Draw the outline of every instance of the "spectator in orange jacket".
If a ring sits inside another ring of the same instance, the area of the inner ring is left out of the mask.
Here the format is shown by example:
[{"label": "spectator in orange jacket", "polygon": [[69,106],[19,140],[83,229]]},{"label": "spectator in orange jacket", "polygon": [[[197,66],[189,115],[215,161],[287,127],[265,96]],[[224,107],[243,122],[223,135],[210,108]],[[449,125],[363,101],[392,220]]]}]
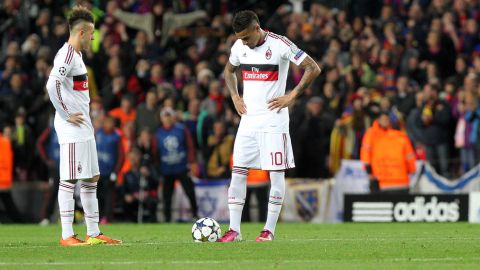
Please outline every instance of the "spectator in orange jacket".
[{"label": "spectator in orange jacket", "polygon": [[123,129],[126,124],[130,122],[134,122],[136,118],[136,113],[134,99],[132,96],[126,95],[126,96],[122,97],[121,104],[121,106],[113,109],[109,111],[109,115],[116,119],[118,119],[120,123],[120,128]]},{"label": "spectator in orange jacket", "polygon": [[379,117],[367,131],[363,139],[361,149],[361,160],[365,163],[365,167],[370,179],[370,188],[371,192],[383,191],[400,192],[408,192],[409,184],[409,178],[408,173],[415,173],[415,157],[413,149],[409,140],[406,134],[400,131],[391,128],[389,115],[385,113],[381,113]]},{"label": "spectator in orange jacket", "polygon": [[[6,213],[4,213],[0,212],[0,223],[5,222],[20,222],[20,216],[13,200],[11,191],[12,187],[13,175],[13,151],[11,141],[9,135],[4,136],[3,133],[11,133],[11,131],[2,133],[0,130],[0,196],[0,200],[2,203]],[[5,128],[5,130],[12,130],[9,128]],[[6,219],[4,215],[6,214]]]}]

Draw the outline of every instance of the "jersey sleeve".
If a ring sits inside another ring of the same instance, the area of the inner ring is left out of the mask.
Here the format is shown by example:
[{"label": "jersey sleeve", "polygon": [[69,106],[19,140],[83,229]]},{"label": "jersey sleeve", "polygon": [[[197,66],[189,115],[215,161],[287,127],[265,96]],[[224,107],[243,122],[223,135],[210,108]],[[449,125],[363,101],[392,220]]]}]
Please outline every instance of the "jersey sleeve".
[{"label": "jersey sleeve", "polygon": [[69,100],[67,92],[62,85],[59,78],[51,75],[48,80],[46,86],[48,93],[50,99],[56,111],[63,120],[67,120],[70,116],[70,109],[72,108],[71,104],[68,104],[67,100]]},{"label": "jersey sleeve", "polygon": [[75,54],[73,47],[69,46],[68,45],[68,49],[63,49],[59,51],[54,60],[54,65],[51,71],[50,76],[54,76],[56,77],[62,82],[64,81],[66,77],[70,72],[74,64],[74,52]]},{"label": "jersey sleeve", "polygon": [[295,45],[292,41],[285,37],[281,36],[280,38],[282,42],[281,42],[280,46],[281,58],[288,60],[294,63],[298,66],[307,56],[307,53],[306,53]]},{"label": "jersey sleeve", "polygon": [[234,44],[231,49],[229,60],[230,63],[234,66],[239,66],[240,64],[240,51],[242,42],[239,38]]}]

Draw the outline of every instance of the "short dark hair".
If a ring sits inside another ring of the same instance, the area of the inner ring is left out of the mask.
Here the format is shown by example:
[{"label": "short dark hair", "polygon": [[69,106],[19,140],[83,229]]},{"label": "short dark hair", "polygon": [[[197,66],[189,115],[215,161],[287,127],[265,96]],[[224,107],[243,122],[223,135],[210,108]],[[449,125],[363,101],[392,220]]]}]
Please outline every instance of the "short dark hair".
[{"label": "short dark hair", "polygon": [[388,116],[386,117],[390,118],[390,115],[388,111],[381,110],[383,111],[380,111],[377,118],[380,118],[382,116]]},{"label": "short dark hair", "polygon": [[71,11],[68,17],[68,22],[70,30],[72,30],[75,25],[83,21],[91,23],[94,23],[94,17],[90,10],[82,6],[75,6]]},{"label": "short dark hair", "polygon": [[244,10],[237,13],[236,14],[233,19],[232,26],[233,29],[235,33],[237,33],[241,32],[251,25],[253,22],[257,22],[259,25],[259,21],[258,17],[255,12],[254,12],[250,10]]}]

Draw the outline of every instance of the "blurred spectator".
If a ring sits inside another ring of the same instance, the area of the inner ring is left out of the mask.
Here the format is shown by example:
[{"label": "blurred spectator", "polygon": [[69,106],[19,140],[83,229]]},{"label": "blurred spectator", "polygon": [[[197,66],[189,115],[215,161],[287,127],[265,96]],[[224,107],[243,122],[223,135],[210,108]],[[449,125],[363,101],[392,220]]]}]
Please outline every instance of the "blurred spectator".
[{"label": "blurred spectator", "polygon": [[388,114],[390,118],[391,127],[398,130],[404,130],[404,123],[403,116],[398,110],[396,107],[392,106],[390,99],[386,96],[385,96],[380,99],[379,109],[380,107],[380,112],[383,112]]},{"label": "blurred spectator", "polygon": [[[454,74],[455,60],[455,50],[454,45],[450,37],[442,34],[435,30],[432,30],[428,33],[426,41],[427,45],[427,49],[423,53],[423,59],[430,61],[436,65],[439,69],[439,74],[442,79],[444,79]],[[435,22],[435,19],[432,20],[432,26]]]},{"label": "blurred spectator", "polygon": [[334,91],[334,85],[329,82],[324,84],[323,91],[320,95],[320,96],[324,102],[324,110],[332,114],[335,118],[339,118],[342,112],[343,108],[343,100],[346,98]]},{"label": "blurred spectator", "polygon": [[[464,171],[465,172],[474,167],[474,165],[480,163],[480,141],[478,137],[479,135],[480,113],[480,108],[478,104],[478,95],[473,92],[467,92],[465,95],[464,107],[465,129],[463,134],[464,136],[464,144],[461,150],[462,165],[467,165],[463,167]],[[459,119],[459,123],[461,123],[463,119]]]},{"label": "blurred spectator", "polygon": [[415,97],[410,86],[408,77],[404,76],[399,76],[396,83],[396,88],[397,94],[393,98],[392,105],[396,107],[401,114],[403,119],[406,119],[411,111],[415,106]]},{"label": "blurred spectator", "polygon": [[155,90],[151,90],[147,92],[145,102],[141,104],[137,107],[135,122],[136,131],[140,131],[146,129],[153,133],[156,129],[158,125],[158,115],[157,98],[157,94]]},{"label": "blurred spectator", "polygon": [[40,225],[47,225],[55,222],[54,216],[54,212],[57,204],[57,200],[60,177],[59,173],[60,153],[60,147],[57,135],[53,125],[53,117],[51,117],[51,123],[41,134],[36,143],[36,146],[42,160],[48,168],[48,174],[49,192],[46,200],[47,202],[44,206],[43,217]]},{"label": "blurred spectator", "polygon": [[13,73],[9,79],[9,83],[5,89],[5,92],[3,96],[4,103],[4,107],[2,106],[12,117],[20,108],[23,108],[23,112],[26,113],[25,108],[29,107],[33,101],[33,97],[32,92],[28,89],[26,84],[24,84],[24,79],[25,79],[21,73]]},{"label": "blurred spectator", "polygon": [[[134,123],[132,122],[127,122],[123,128],[119,131],[120,137],[121,135],[121,141],[123,154],[124,158],[131,150],[135,145],[136,138],[135,133]],[[119,175],[117,175],[117,185],[122,185],[123,183],[123,177],[126,172],[130,170],[131,165],[128,159],[125,159],[125,160],[121,169]]]},{"label": "blurred spectator", "polygon": [[183,113],[183,119],[184,123],[189,130],[192,136],[194,142],[197,149],[199,148],[199,141],[197,131],[199,124],[200,108],[200,104],[199,99],[196,98],[189,100],[188,107],[187,111]]},{"label": "blurred spectator", "polygon": [[103,124],[101,128],[96,131],[95,136],[97,147],[99,167],[100,171],[99,190],[98,194],[100,215],[101,219],[100,224],[107,224],[113,217],[113,193],[117,179],[117,175],[120,173],[124,160],[124,153],[122,148],[121,137],[115,130],[115,120],[111,117],[106,116],[103,120]]},{"label": "blurred spectator", "polygon": [[233,135],[226,133],[226,124],[222,120],[218,120],[214,122],[213,130],[213,134],[208,137],[208,141],[207,143],[208,147],[209,157],[206,167],[207,167],[207,177],[210,179],[223,179],[228,178],[231,174],[229,163],[233,150],[233,145],[234,139]]},{"label": "blurred spectator", "polygon": [[417,159],[426,160],[421,156],[420,156],[418,151],[424,152],[425,138],[422,129],[422,123],[417,120],[421,118],[423,103],[424,101],[422,92],[417,92],[415,98],[415,107],[408,116],[406,123],[406,127],[407,133],[414,147],[417,154]]},{"label": "blurred spectator", "polygon": [[110,57],[108,61],[106,69],[106,78],[103,78],[103,82],[101,92],[103,99],[104,108],[109,109],[114,108],[120,105],[122,96],[126,93],[126,82],[125,78],[121,73],[121,63],[118,57]]},{"label": "blurred spectator", "polygon": [[452,77],[456,87],[460,87],[463,83],[464,79],[467,75],[468,71],[468,65],[467,60],[465,56],[460,55],[456,58],[455,67],[455,75]]},{"label": "blurred spectator", "polygon": [[92,122],[95,129],[101,128],[101,122],[104,118],[106,116],[105,111],[103,107],[102,101],[100,97],[96,97],[91,99],[90,110],[90,117],[92,118]]},{"label": "blurred spectator", "polygon": [[136,111],[134,107],[134,103],[133,99],[134,98],[129,95],[127,95],[123,97],[122,98],[120,107],[113,109],[109,111],[109,115],[114,118],[119,120],[120,123],[120,127],[122,130],[126,123],[130,122],[134,122],[136,118]]},{"label": "blurred spectator", "polygon": [[299,131],[295,133],[297,138],[294,138],[297,147],[295,148],[296,158],[296,177],[315,178],[326,178],[330,176],[327,166],[328,149],[330,148],[330,140],[329,136],[333,128],[334,123],[334,119],[332,115],[324,111],[323,106],[323,100],[318,97],[311,97],[308,102],[304,118],[298,126]]},{"label": "blurred spectator", "polygon": [[344,68],[343,73],[351,73],[356,84],[358,88],[360,85],[369,87],[373,87],[375,84],[375,73],[367,63],[363,61],[362,57],[359,52],[353,52],[350,57],[351,57],[351,64]]},{"label": "blurred spectator", "polygon": [[15,56],[7,56],[7,57],[3,63],[3,68],[0,72],[0,94],[5,95],[8,91],[9,85],[11,77],[15,72],[19,72],[20,70],[19,71],[20,64]]},{"label": "blurred spectator", "polygon": [[193,218],[197,217],[197,206],[193,181],[188,174],[190,168],[193,171],[196,166],[195,154],[195,150],[190,133],[186,127],[180,123],[176,123],[175,116],[175,112],[170,108],[166,107],[160,112],[161,126],[157,129],[156,136],[156,143],[158,151],[158,158],[160,165],[160,172],[163,177],[163,189],[164,213],[166,222],[171,222],[171,216],[172,198],[175,180],[179,180],[189,200]]},{"label": "blurred spectator", "polygon": [[[337,171],[340,166],[341,159],[360,159],[360,148],[364,133],[369,126],[370,128],[371,119],[367,114],[363,104],[364,103],[368,105],[368,95],[362,98],[360,94],[358,94],[352,96],[353,101],[350,110],[352,112],[346,112],[343,117],[335,121],[335,124],[330,137],[330,150],[329,165],[330,171],[333,175]],[[365,103],[362,99],[366,99]]]},{"label": "blurred spectator", "polygon": [[3,210],[0,214],[0,222],[21,222],[21,217],[13,200],[11,191],[12,187],[13,179],[13,168],[14,164],[13,159],[13,151],[9,136],[11,136],[10,132],[6,126],[0,134],[0,152],[2,153],[0,156],[0,201],[2,202]]},{"label": "blurred spectator", "polygon": [[378,69],[377,77],[377,81],[380,87],[384,92],[384,94],[390,97],[396,94],[393,91],[397,90],[395,88],[396,74],[396,70],[393,64],[392,55],[389,50],[383,49],[380,53],[379,59],[380,63],[380,67]]},{"label": "blurred spectator", "polygon": [[128,153],[128,158],[132,168],[125,174],[124,187],[124,212],[127,220],[134,222],[140,221],[143,222],[157,222],[157,217],[158,194],[157,190],[158,184],[156,180],[153,176],[150,168],[142,163],[142,155],[140,149],[134,148]]},{"label": "blurred spectator", "polygon": [[[201,151],[202,160],[208,160],[209,156],[206,150],[208,149],[207,144],[208,136],[210,136],[212,132],[213,128],[213,123],[216,116],[216,110],[214,106],[208,106],[203,102],[200,106],[200,112],[197,119],[197,132],[196,130],[198,146]],[[206,102],[210,104],[210,102]]]},{"label": "blurred spectator", "polygon": [[415,173],[415,155],[412,148],[411,143],[405,133],[391,128],[389,115],[386,113],[381,113],[379,117],[367,131],[363,139],[361,154],[361,159],[365,164],[366,171],[370,180],[370,192],[376,192],[380,191],[387,192],[408,192],[409,188],[409,174]]},{"label": "blurred spectator", "polygon": [[223,101],[224,103],[224,97],[221,91],[221,86],[219,82],[219,81],[214,80],[209,83],[208,91],[208,95],[206,99],[202,102],[202,107],[207,109],[209,111],[214,111],[217,116],[223,109],[224,107]]},{"label": "blurred spectator", "polygon": [[155,63],[151,66],[150,83],[154,85],[158,85],[166,82],[166,80],[162,64],[160,63]]},{"label": "blurred spectator", "polygon": [[424,102],[421,109],[421,113],[417,119],[420,123],[421,130],[425,141],[427,159],[437,170],[440,174],[446,177],[450,175],[448,170],[449,166],[449,139],[451,136],[449,128],[451,119],[451,113],[449,105],[438,97],[438,90],[435,85],[425,84],[423,91],[423,96]]},{"label": "blurred spectator", "polygon": [[19,181],[26,181],[28,180],[31,167],[33,159],[33,156],[31,152],[34,144],[33,139],[32,133],[28,125],[25,123],[26,119],[26,113],[23,107],[20,107],[15,117],[15,124],[12,131],[12,144],[14,153],[15,167],[15,175]]},{"label": "blurred spectator", "polygon": [[205,11],[196,11],[184,14],[175,14],[166,8],[162,2],[157,2],[153,5],[151,13],[143,14],[137,14],[125,12],[119,9],[113,10],[113,15],[118,19],[130,27],[145,31],[147,34],[150,40],[156,40],[162,46],[166,45],[170,36],[176,28],[184,27],[189,25],[201,18],[205,18],[207,14]]},{"label": "blurred spectator", "polygon": [[141,159],[141,163],[142,165],[150,167],[154,165],[154,160],[156,151],[157,151],[155,143],[155,138],[153,137],[151,132],[149,128],[145,128],[139,132],[139,134],[138,138],[136,142],[136,148],[141,151],[139,152],[142,154]]},{"label": "blurred spectator", "polygon": [[208,95],[210,82],[214,79],[214,75],[212,71],[207,68],[203,68],[197,72],[197,83],[201,96],[206,96]]}]

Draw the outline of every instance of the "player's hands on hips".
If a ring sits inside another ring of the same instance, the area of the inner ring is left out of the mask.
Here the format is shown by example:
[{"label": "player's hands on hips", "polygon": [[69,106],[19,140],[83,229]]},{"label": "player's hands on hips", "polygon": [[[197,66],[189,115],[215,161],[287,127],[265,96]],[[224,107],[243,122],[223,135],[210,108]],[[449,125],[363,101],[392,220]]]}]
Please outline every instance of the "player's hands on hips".
[{"label": "player's hands on hips", "polygon": [[277,110],[277,112],[280,112],[280,110],[291,105],[294,101],[295,99],[295,95],[291,93],[283,96],[278,97],[271,99],[268,103],[268,109],[271,110]]},{"label": "player's hands on hips", "polygon": [[234,104],[236,110],[239,115],[246,114],[246,106],[242,97],[238,95],[234,95],[236,96],[232,96],[232,100]]},{"label": "player's hands on hips", "polygon": [[67,122],[71,123],[77,126],[80,126],[84,121],[82,113],[78,112],[79,113],[74,113],[70,115],[70,116],[67,120]]}]

